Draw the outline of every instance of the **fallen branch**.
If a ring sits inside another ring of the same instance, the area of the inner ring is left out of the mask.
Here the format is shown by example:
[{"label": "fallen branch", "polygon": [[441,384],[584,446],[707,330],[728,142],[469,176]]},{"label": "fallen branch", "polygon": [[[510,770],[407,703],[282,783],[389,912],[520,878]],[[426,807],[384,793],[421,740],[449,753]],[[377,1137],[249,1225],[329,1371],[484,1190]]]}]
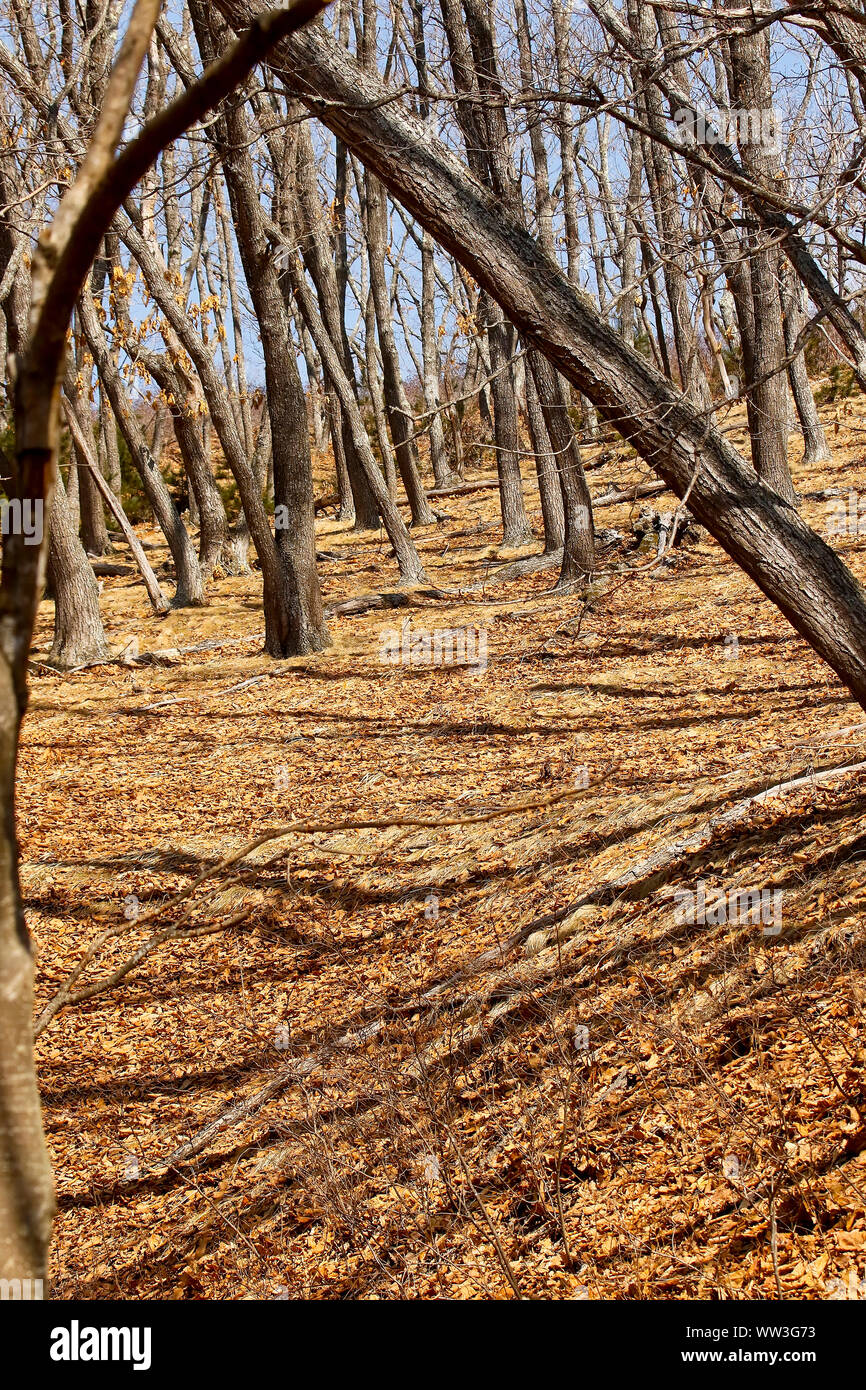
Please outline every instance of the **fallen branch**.
[{"label": "fallen branch", "polygon": [[642,498],[656,495],[667,490],[667,484],[661,480],[648,483],[640,484],[632,488],[607,493],[593,499],[593,510],[622,503],[629,502]]},{"label": "fallen branch", "polygon": [[227,930],[239,924],[249,916],[251,908],[244,908],[227,921],[184,927],[175,923],[155,933],[109,975],[98,980],[76,992],[72,992],[68,981],[43,1012],[34,1029],[34,1040],[39,1037],[60,1008],[81,1003],[109,990],[121,982],[137,965],[160,945],[169,939],[183,940]]},{"label": "fallen branch", "polygon": [[90,562],[93,573],[98,577],[120,577],[132,575],[133,571],[131,566],[110,563],[91,559]]},{"label": "fallen branch", "polygon": [[436,498],[454,495],[462,495],[484,490],[498,489],[499,485],[498,478],[478,480],[474,482],[431,489],[427,494],[428,497]]},{"label": "fallen branch", "polygon": [[176,908],[190,898],[201,884],[232,867],[260,847],[291,835],[310,834],[328,834],[365,829],[416,828],[441,828],[484,823],[504,816],[543,809],[562,802],[574,800],[585,794],[587,788],[570,788],[543,798],[532,798],[508,806],[444,817],[425,816],[383,817],[329,821],[297,821],[268,831],[247,842],[233,853],[201,873],[187,888],[131,921],[120,922],[107,929],[92,943],[43,1012],[36,1025],[35,1036],[39,1036],[51,1020],[66,1004],[89,996],[80,992],[73,996],[74,986],[108,941],[134,930]]},{"label": "fallen branch", "polygon": [[439,589],[423,589],[415,588],[407,591],[398,591],[370,593],[336,601],[325,606],[325,618],[349,614],[359,614],[376,609],[388,609],[412,606],[413,600],[417,598],[443,599],[453,596]]},{"label": "fallen branch", "polygon": [[[468,965],[422,994],[421,1003],[430,1004],[453,992],[454,986],[490,967],[503,965],[507,954],[534,937],[543,938],[534,944],[533,955],[556,938],[555,927],[586,905],[603,905],[625,896],[645,896],[659,886],[658,877],[678,861],[703,849],[720,829],[736,822],[747,810],[776,796],[783,796],[805,786],[813,786],[866,769],[866,762],[807,773],[751,794],[720,815],[712,818],[690,835],[669,843],[620,875],[596,885],[559,910],[536,918],[505,941],[479,955]],[[267,1102],[326,1063],[336,1050],[355,1047],[381,1034],[392,1015],[386,1014],[361,1028],[348,1031],[309,1058],[288,1064],[251,1096],[235,1103],[162,1161],[169,1167],[198,1156],[221,1131],[258,1113]],[[581,978],[605,961],[612,965],[628,956],[634,940],[604,952],[581,971]],[[516,1007],[523,992],[519,986],[514,995],[498,1001],[487,1022],[492,1021]],[[484,1025],[478,1023],[470,1035],[477,1038]],[[417,1080],[421,1066],[413,1068]]]},{"label": "fallen branch", "polygon": [[347,1032],[306,1059],[292,1062],[278,1072],[262,1087],[251,1096],[236,1102],[195,1134],[191,1139],[174,1150],[159,1166],[170,1167],[189,1160],[199,1154],[224,1130],[258,1113],[268,1101],[274,1098],[292,1084],[302,1081],[328,1062],[335,1052],[359,1046],[375,1037],[385,1026],[386,1020],[382,1018],[357,1030]]},{"label": "fallen branch", "polygon": [[659,886],[660,877],[682,860],[704,849],[720,830],[737,822],[747,811],[771,798],[784,796],[803,787],[818,785],[837,777],[866,770],[866,761],[856,764],[808,773],[786,782],[777,784],[744,799],[722,814],[711,818],[692,834],[665,845],[624,873],[585,892],[563,907],[534,921],[513,935],[501,950],[508,951],[525,941],[527,953],[535,954],[553,941],[561,941],[571,933],[555,931],[559,924],[585,906],[610,904],[617,898],[637,898],[645,896]]}]

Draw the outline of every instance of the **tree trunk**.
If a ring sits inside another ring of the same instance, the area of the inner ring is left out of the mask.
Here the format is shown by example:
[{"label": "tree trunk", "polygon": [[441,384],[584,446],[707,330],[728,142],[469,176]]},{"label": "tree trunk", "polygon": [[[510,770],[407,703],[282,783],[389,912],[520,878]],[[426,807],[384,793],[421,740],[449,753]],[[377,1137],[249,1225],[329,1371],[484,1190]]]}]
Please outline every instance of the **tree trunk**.
[{"label": "tree trunk", "polygon": [[564,588],[592,574],[594,567],[594,531],[591,498],[583,469],[578,443],[569,417],[567,397],[557,374],[542,353],[532,350],[529,354],[529,362],[554,454],[561,488],[565,523],[565,539],[559,585]]},{"label": "tree trunk", "polygon": [[[305,123],[297,131],[295,143],[295,166],[296,196],[291,213],[301,235],[302,256],[315,287],[321,314],[333,342],[340,345],[343,369],[357,393],[354,364],[345,325],[345,316],[341,309],[343,289],[338,273],[342,255],[340,235],[337,236],[336,259],[325,231],[311,138]],[[356,456],[350,428],[341,410],[338,418],[345,431],[340,452],[336,454],[339,471],[344,463],[352,491],[355,529],[359,531],[378,529],[379,515],[362,467]],[[348,510],[341,480],[341,519],[348,519]],[[332,415],[332,437],[336,421]]]},{"label": "tree trunk", "polygon": [[173,364],[169,354],[141,353],[141,360],[165,395],[173,395],[172,422],[185,472],[192,494],[190,501],[191,518],[194,504],[200,529],[199,544],[199,564],[204,585],[210,580],[217,565],[224,562],[229,535],[228,517],[204,445],[200,428],[202,417],[199,406],[201,400],[193,377],[182,369],[179,350]]},{"label": "tree trunk", "polygon": [[563,498],[555,459],[531,370],[526,376],[526,403],[527,423],[535,459],[545,536],[544,554],[552,554],[564,548],[565,528]]},{"label": "tree trunk", "polygon": [[99,610],[99,591],[97,582],[82,545],[74,531],[62,483],[58,478],[49,524],[48,573],[55,604],[54,640],[47,662],[61,669],[71,669],[107,660],[110,656]]},{"label": "tree trunk", "polygon": [[372,451],[367,433],[352,386],[342,367],[337,350],[321,317],[317,312],[300,266],[293,259],[289,264],[289,272],[298,306],[306,322],[326,370],[340,398],[340,403],[352,434],[354,446],[396,555],[402,580],[408,584],[423,579],[423,565],[395,502],[389,493]]},{"label": "tree trunk", "polygon": [[[433,140],[373,76],[366,73],[319,27],[312,27],[275,48],[268,63],[389,187],[406,209],[493,295],[525,336],[578,388],[592,399],[601,413],[681,498],[689,488],[689,509],[827,662],[866,709],[866,603],[862,589],[842,561],[776,492],[761,485],[749,463],[677,391],[603,322],[586,297],[576,293],[535,242],[440,142]],[[250,10],[244,0],[218,0],[219,9],[240,26],[248,22]]]},{"label": "tree trunk", "polygon": [[15,821],[15,779],[22,708],[9,662],[0,660],[0,803],[2,819],[0,838],[0,961],[2,965],[2,991],[0,995],[0,1251],[0,1279],[44,1279],[55,1202],[51,1170],[43,1133],[40,1103],[33,1058],[33,954],[21,904],[18,842]]},{"label": "tree trunk", "polygon": [[173,606],[200,606],[204,601],[204,589],[200,567],[188,534],[147,442],[116,365],[112,360],[88,288],[80,297],[78,309],[79,321],[89,346],[103,387],[106,391],[140,477],[149,503],[168,543],[175,566],[176,589]]},{"label": "tree trunk", "polygon": [[517,407],[511,368],[512,331],[503,320],[500,307],[489,294],[482,294],[479,310],[479,321],[487,326],[492,376],[490,386],[493,403],[494,437],[503,529],[502,544],[506,547],[520,547],[532,541],[532,533],[525,510],[519,461],[520,453]]},{"label": "tree trunk", "polygon": [[807,371],[804,348],[797,348],[799,336],[806,322],[802,288],[787,259],[779,258],[780,289],[786,354],[790,359],[788,366],[788,376],[804,440],[803,464],[831,461],[832,455],[817,409]]},{"label": "tree trunk", "polygon": [[391,442],[388,432],[383,389],[379,368],[379,361],[376,343],[376,323],[375,308],[372,293],[368,292],[365,305],[365,371],[372,407],[376,434],[385,480],[389,495],[393,500],[397,499],[397,474]]},{"label": "tree trunk", "polygon": [[101,496],[92,477],[91,470],[83,461],[78,449],[74,446],[78,472],[81,537],[85,551],[90,555],[101,556],[110,552],[111,544],[107,529]]},{"label": "tree trunk", "polygon": [[[263,350],[273,463],[276,543],[279,566],[279,584],[266,599],[266,617],[273,627],[266,639],[270,655],[287,656],[322,650],[329,645],[316,564],[312,469],[306,403],[298,369],[291,327],[272,254],[263,228],[263,216],[249,148],[249,129],[239,101],[227,102],[224,117],[214,126],[214,138],[220,150],[232,204],[239,249],[254,306]],[[197,0],[191,0],[190,7],[200,46],[207,52],[205,12]]]},{"label": "tree trunk", "polygon": [[[787,456],[789,418],[786,375],[784,367],[785,347],[777,273],[778,255],[755,219],[751,219],[747,234],[754,317],[753,378],[746,381],[753,460],[758,476],[791,503],[795,497]],[[732,96],[739,109],[762,115],[771,110],[773,97],[769,58],[769,39],[766,31],[729,37]],[[760,185],[771,182],[778,170],[778,162],[753,135],[751,123],[746,134],[741,134],[740,149],[743,166]],[[756,122],[760,131],[766,129],[764,120]]]},{"label": "tree trunk", "polygon": [[[420,319],[423,372],[423,387],[426,410],[431,413],[428,427],[431,463],[437,487],[446,486],[453,480],[446,444],[439,396],[440,368],[435,312],[435,248],[430,235],[422,231],[421,252],[421,296]],[[420,96],[419,109],[422,121],[430,123],[429,80],[422,0],[410,0],[415,63]]]},{"label": "tree trunk", "polygon": [[[685,268],[686,244],[680,208],[680,196],[671,155],[667,148],[653,138],[644,142],[643,162],[656,225],[674,341],[683,389],[699,408],[708,409],[712,405],[708,384],[699,358]],[[639,71],[640,88],[636,96],[638,115],[651,134],[667,133],[669,126],[661,95],[649,80],[649,64]],[[644,0],[629,0],[630,21],[636,39],[651,61],[655,61],[655,45],[656,31],[653,16]]]},{"label": "tree trunk", "polygon": [[400,361],[392,326],[391,304],[385,272],[385,250],[387,239],[387,213],[384,192],[375,176],[368,176],[365,181],[366,199],[366,223],[371,289],[374,302],[382,362],[385,402],[397,466],[410,506],[413,524],[426,525],[434,522],[435,518],[427,502],[420,475],[420,462],[414,436],[415,425],[401,377]]}]

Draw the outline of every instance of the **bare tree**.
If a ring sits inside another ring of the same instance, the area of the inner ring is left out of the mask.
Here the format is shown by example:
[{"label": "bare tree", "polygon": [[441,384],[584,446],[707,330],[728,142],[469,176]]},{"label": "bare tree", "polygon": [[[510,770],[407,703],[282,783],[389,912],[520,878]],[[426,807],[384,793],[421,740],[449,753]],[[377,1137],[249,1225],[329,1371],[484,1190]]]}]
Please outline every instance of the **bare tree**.
[{"label": "bare tree", "polygon": [[[760,484],[753,469],[701,414],[604,323],[584,296],[578,295],[529,235],[441,144],[430,139],[415,119],[321,29],[312,27],[278,46],[268,62],[370,166],[415,217],[498,299],[521,332],[576,386],[590,396],[602,414],[681,498],[688,493],[691,510],[837,673],[861,704],[866,700],[866,603],[860,586],[839,558],[776,492]],[[242,25],[250,14],[242,0],[219,0],[219,8],[231,22]]]},{"label": "bare tree", "polygon": [[[49,508],[56,490],[59,443],[59,402],[69,324],[87,271],[120,204],[163,148],[228,94],[278,39],[312,18],[322,7],[321,0],[298,0],[290,9],[259,15],[233,47],[191,88],[152,117],[119,156],[115,154],[159,10],[159,0],[137,0],[104,92],[100,116],[74,182],[65,193],[52,223],[43,230],[34,255],[27,337],[18,358],[14,383],[15,443],[12,485],[16,499]],[[24,534],[12,532],[3,547],[0,604],[0,795],[3,809],[3,832],[0,836],[0,960],[2,964],[0,1034],[0,1277],[43,1278],[53,1210],[51,1175],[43,1136],[32,1052],[32,956],[21,904],[14,813],[14,782],[19,732],[27,701],[27,662],[45,566],[45,545],[29,545]]]}]

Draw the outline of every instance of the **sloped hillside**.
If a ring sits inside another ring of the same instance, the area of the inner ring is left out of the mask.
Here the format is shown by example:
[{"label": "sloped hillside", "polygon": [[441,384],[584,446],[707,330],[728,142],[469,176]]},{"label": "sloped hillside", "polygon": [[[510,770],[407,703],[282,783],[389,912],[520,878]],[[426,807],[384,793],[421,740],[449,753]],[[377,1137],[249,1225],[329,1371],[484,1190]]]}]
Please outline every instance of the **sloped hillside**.
[{"label": "sloped hillside", "polygon": [[[440,499],[441,522],[417,533],[428,585],[399,592],[386,541],[319,519],[320,561],[327,603],[387,592],[389,607],[344,606],[330,618],[334,646],[322,656],[275,663],[260,655],[258,576],[217,580],[211,606],[155,619],[131,577],[106,579],[102,600],[111,641],[140,658],[59,677],[35,661],[19,803],[27,910],[39,945],[40,1075],[60,1209],[52,1266],[56,1296],[86,1298],[475,1298],[734,1299],[854,1296],[866,1280],[866,1088],[863,1067],[866,722],[839,683],[704,533],[691,534],[667,561],[634,532],[643,501],[599,509],[602,571],[588,594],[553,594],[555,572],[497,552],[496,492],[485,488]],[[825,409],[835,462],[796,472],[806,518],[826,532],[830,489],[866,488],[866,458],[844,406]],[[611,445],[587,454],[594,495],[649,480],[635,461]],[[833,539],[866,578],[866,535]],[[51,604],[43,605],[39,642],[50,645]]]}]

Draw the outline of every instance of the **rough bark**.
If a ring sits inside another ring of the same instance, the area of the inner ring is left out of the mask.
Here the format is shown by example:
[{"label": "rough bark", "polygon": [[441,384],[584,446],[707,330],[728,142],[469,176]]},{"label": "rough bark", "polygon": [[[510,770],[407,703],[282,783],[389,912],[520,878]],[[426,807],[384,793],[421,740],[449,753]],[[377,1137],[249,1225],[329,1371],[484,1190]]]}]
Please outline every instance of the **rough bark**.
[{"label": "rough bark", "polygon": [[[272,655],[295,655],[325,649],[329,644],[316,565],[312,470],[306,403],[298,369],[290,322],[264,226],[264,220],[250,152],[250,132],[240,99],[231,99],[212,133],[221,157],[231,201],[241,258],[256,313],[263,349],[273,463],[276,536],[280,583],[276,593],[270,592],[265,599],[273,629],[286,628],[273,638]],[[200,48],[210,59],[212,43],[207,10],[198,0],[191,0],[190,7]]]},{"label": "rough bark", "polygon": [[535,458],[545,537],[544,554],[552,554],[563,549],[565,538],[565,526],[563,500],[555,459],[531,370],[526,377],[526,411],[529,433]]},{"label": "rough bark", "polygon": [[[746,380],[748,417],[754,464],[759,476],[789,502],[794,502],[794,489],[787,458],[789,415],[785,366],[785,345],[777,273],[777,252],[753,217],[746,234],[754,312],[752,329],[754,337],[752,377]],[[773,95],[770,73],[768,33],[764,30],[757,33],[732,35],[729,44],[732,96],[739,110],[763,113],[771,111]],[[778,173],[778,159],[763,146],[760,139],[752,139],[752,125],[740,139],[740,152],[744,169],[760,184],[770,185]],[[760,120],[758,127],[763,131],[766,122]]]},{"label": "rough bark", "polygon": [[[404,206],[500,303],[521,332],[579,389],[681,498],[690,487],[689,509],[835,671],[860,702],[866,706],[866,602],[860,586],[837,554],[773,491],[762,484],[751,466],[706,419],[599,317],[591,303],[565,280],[534,240],[440,143],[435,141],[395,100],[388,101],[382,83],[362,71],[319,26],[313,26],[275,49],[269,64],[386,184]],[[225,16],[242,26],[251,14],[246,0],[217,0]]]},{"label": "rough bark", "polygon": [[87,290],[79,299],[78,316],[102,385],[106,392],[157,522],[167,541],[175,567],[176,588],[173,606],[200,606],[204,601],[204,589],[201,571],[192,543],[166,483],[156,463],[116,365],[111,356],[90,295]]},{"label": "rough bark", "polygon": [[97,581],[82,545],[77,537],[68,508],[62,482],[58,479],[49,521],[48,576],[55,603],[54,637],[48,660],[50,664],[66,670],[107,660],[110,656],[99,611],[99,591]]},{"label": "rough bark", "polygon": [[568,412],[568,401],[560,379],[544,355],[533,349],[529,354],[529,362],[554,454],[562,495],[565,525],[565,539],[559,584],[562,588],[590,575],[594,568],[594,531],[591,499],[582,464],[579,447]]}]

